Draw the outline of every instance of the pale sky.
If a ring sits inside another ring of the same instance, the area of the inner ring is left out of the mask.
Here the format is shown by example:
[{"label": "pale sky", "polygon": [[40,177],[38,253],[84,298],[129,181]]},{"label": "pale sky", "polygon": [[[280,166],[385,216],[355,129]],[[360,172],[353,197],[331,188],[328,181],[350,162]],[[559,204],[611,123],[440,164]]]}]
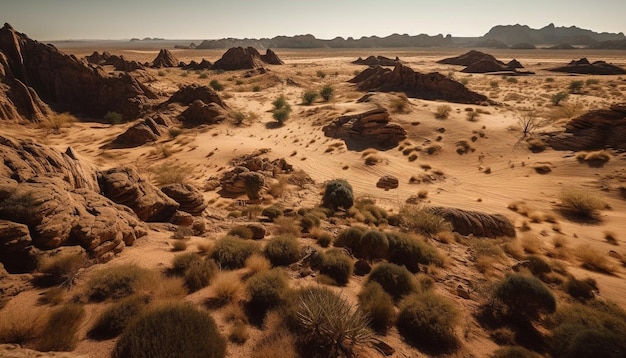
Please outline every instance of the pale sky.
[{"label": "pale sky", "polygon": [[40,41],[75,39],[123,39],[153,37],[172,39],[216,39],[228,37],[243,38],[259,38],[286,35],[311,34],[321,39],[331,39],[337,36],[358,38],[371,35],[386,36],[394,33],[414,35],[425,33],[429,35],[482,36],[493,26],[520,24],[540,29],[550,23],[560,26],[575,26],[599,32],[626,32],[626,0],[620,0],[368,0],[234,0],[218,1],[196,0],[98,0],[0,0],[0,24],[8,22],[18,31]]}]

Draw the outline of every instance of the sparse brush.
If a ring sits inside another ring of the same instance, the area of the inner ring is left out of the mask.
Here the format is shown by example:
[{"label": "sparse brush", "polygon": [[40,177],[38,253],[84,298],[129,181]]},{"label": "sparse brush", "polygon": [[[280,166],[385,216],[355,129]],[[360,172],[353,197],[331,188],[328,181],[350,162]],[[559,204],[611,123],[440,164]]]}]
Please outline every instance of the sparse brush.
[{"label": "sparse brush", "polygon": [[279,330],[271,332],[265,336],[256,344],[251,353],[251,358],[296,358],[300,357],[296,348],[296,339],[293,333],[292,333],[286,328],[280,328]]},{"label": "sparse brush", "polygon": [[274,222],[275,225],[274,232],[277,235],[291,235],[299,237],[301,234],[301,229],[297,222],[294,218],[290,217],[278,217]]},{"label": "sparse brush", "polygon": [[434,114],[436,119],[444,119],[448,118],[450,113],[452,110],[452,108],[448,105],[439,105],[438,107],[437,105],[436,111]]},{"label": "sparse brush", "polygon": [[245,262],[245,266],[248,271],[248,275],[253,275],[257,273],[262,272],[269,271],[271,268],[271,264],[269,260],[263,255],[259,253],[255,253],[248,257]]},{"label": "sparse brush", "polygon": [[222,269],[236,269],[244,267],[247,258],[256,253],[260,253],[261,249],[258,243],[253,241],[230,236],[226,236],[216,242],[211,256]]},{"label": "sparse brush", "polygon": [[39,265],[39,271],[45,275],[45,280],[54,285],[60,285],[63,287],[69,288],[73,286],[77,277],[79,270],[85,266],[87,262],[85,254],[81,252],[76,253],[71,253],[61,254],[57,256],[49,257],[41,261]]},{"label": "sparse brush", "polygon": [[320,93],[321,97],[327,102],[333,97],[334,93],[334,88],[330,85],[326,85],[321,89]]},{"label": "sparse brush", "polygon": [[572,217],[586,219],[599,220],[599,211],[606,207],[606,202],[598,195],[590,191],[579,189],[569,188],[561,191],[559,197],[562,203],[563,210]]},{"label": "sparse brush", "polygon": [[410,111],[410,103],[408,98],[405,93],[401,93],[390,101],[390,105],[392,112],[399,113],[406,113]]},{"label": "sparse brush", "polygon": [[149,296],[133,295],[125,298],[108,307],[99,317],[96,322],[88,333],[88,338],[99,340],[111,339],[119,335],[126,328],[130,321],[136,317],[147,306],[150,301]]},{"label": "sparse brush", "polygon": [[152,169],[153,177],[158,186],[162,186],[170,184],[185,183],[191,178],[193,172],[193,168],[191,166],[183,165],[172,162],[168,162],[160,165]]},{"label": "sparse brush", "polygon": [[37,350],[45,352],[50,351],[71,351],[75,349],[78,342],[78,331],[85,315],[85,310],[83,306],[79,304],[68,304],[57,308],[49,314],[47,323],[45,325],[41,336],[36,345]]},{"label": "sparse brush", "polygon": [[523,235],[520,240],[522,247],[526,253],[532,254],[536,254],[540,253],[543,249],[543,242],[541,238],[533,233],[528,232]]},{"label": "sparse brush", "polygon": [[243,239],[252,239],[253,237],[253,233],[251,229],[244,225],[239,225],[234,227],[233,227],[228,231],[227,235],[231,236],[235,236],[240,238]]},{"label": "sparse brush", "polygon": [[224,85],[217,80],[218,79],[214,79],[210,81],[209,85],[216,91],[223,91],[224,89]]},{"label": "sparse brush", "polygon": [[470,111],[472,112],[467,112],[466,117],[467,120],[471,122],[475,122],[479,120],[480,114],[476,111]]},{"label": "sparse brush", "polygon": [[41,124],[42,128],[46,129],[46,133],[52,132],[54,134],[60,134],[62,129],[62,128],[69,127],[75,122],[77,121],[76,117],[68,113],[59,113],[61,114],[56,114],[49,117],[44,120]]},{"label": "sparse brush", "polygon": [[414,293],[418,291],[418,287],[414,277],[405,267],[396,265],[391,263],[381,263],[374,267],[368,277],[367,282],[375,282],[381,285],[383,289],[393,297],[396,302],[403,297],[411,293]]},{"label": "sparse brush", "polygon": [[222,304],[236,303],[243,299],[245,291],[243,283],[240,280],[237,274],[233,272],[226,272],[218,275],[212,284],[215,299]]},{"label": "sparse brush", "polygon": [[604,150],[588,152],[581,152],[576,155],[576,159],[580,162],[584,162],[588,163],[591,167],[601,167],[610,160],[612,156],[608,151]]},{"label": "sparse brush", "polygon": [[282,266],[291,264],[301,259],[301,250],[296,238],[293,236],[288,234],[273,237],[269,240],[264,249],[265,256],[269,259],[273,266]]},{"label": "sparse brush", "polygon": [[139,291],[141,289],[150,288],[158,280],[157,273],[133,264],[124,264],[105,268],[95,271],[87,282],[86,289],[86,294],[90,301],[94,301],[98,302],[108,299],[116,299],[128,296]]},{"label": "sparse brush", "polygon": [[402,227],[409,231],[418,232],[431,236],[442,231],[451,231],[453,226],[442,217],[422,207],[414,205],[405,205],[400,208],[399,214]]},{"label": "sparse brush", "polygon": [[42,309],[37,307],[16,307],[16,309],[6,309],[0,310],[0,343],[9,343],[22,345],[33,342],[36,338],[40,337],[43,329],[45,315]]},{"label": "sparse brush", "polygon": [[611,274],[611,273],[615,272],[616,268],[609,260],[606,255],[592,248],[588,245],[582,245],[576,248],[575,253],[576,257],[581,261],[582,266],[590,270],[595,271]]},{"label": "sparse brush", "polygon": [[370,320],[371,327],[377,332],[385,334],[394,324],[396,315],[394,305],[393,298],[383,289],[381,285],[375,282],[370,282],[362,287],[362,288],[358,295],[359,307],[363,310]]},{"label": "sparse brush", "polygon": [[302,98],[302,104],[307,105],[311,105],[318,98],[319,94],[317,91],[313,90],[307,90],[303,93]]}]

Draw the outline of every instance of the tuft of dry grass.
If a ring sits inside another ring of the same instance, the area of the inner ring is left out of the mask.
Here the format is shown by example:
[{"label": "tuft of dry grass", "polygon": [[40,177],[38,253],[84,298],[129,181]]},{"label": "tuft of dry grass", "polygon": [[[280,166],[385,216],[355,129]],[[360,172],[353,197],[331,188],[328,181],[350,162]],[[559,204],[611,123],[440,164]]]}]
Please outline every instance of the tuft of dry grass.
[{"label": "tuft of dry grass", "polygon": [[607,243],[614,245],[619,245],[619,243],[615,233],[611,231],[604,231],[604,238]]},{"label": "tuft of dry grass", "polygon": [[580,162],[586,162],[589,166],[596,167],[601,167],[610,160],[612,156],[608,151],[604,150],[588,152],[581,152],[576,155],[576,159]]},{"label": "tuft of dry grass", "polygon": [[169,185],[167,184],[186,183],[192,177],[193,169],[191,166],[182,165],[174,162],[166,162],[152,169],[153,177],[154,181],[160,186]]},{"label": "tuft of dry grass", "polygon": [[263,255],[259,253],[255,253],[248,257],[245,262],[245,266],[248,271],[248,274],[251,276],[257,273],[269,271],[271,268],[271,264],[269,260]]},{"label": "tuft of dry grass", "polygon": [[608,259],[607,256],[596,250],[592,248],[588,245],[581,245],[575,249],[575,256],[580,260],[583,267],[593,271],[596,271],[611,274],[615,272],[616,268]]},{"label": "tuft of dry grass", "polygon": [[538,254],[542,252],[544,244],[541,238],[535,234],[530,232],[527,232],[521,237],[520,242],[523,249],[526,253],[531,254]]},{"label": "tuft of dry grass", "polygon": [[4,309],[0,311],[0,343],[12,343],[21,345],[32,342],[41,335],[45,324],[43,309],[36,307],[16,307],[12,309]]},{"label": "tuft of dry grass", "polygon": [[212,285],[215,299],[223,304],[234,303],[241,301],[244,297],[245,293],[244,286],[235,272],[223,272],[216,277]]},{"label": "tuft of dry grass", "polygon": [[212,252],[215,245],[215,242],[211,240],[204,240],[204,241],[197,243],[196,246],[199,252],[206,255],[210,256]]},{"label": "tuft of dry grass", "polygon": [[559,196],[562,203],[562,210],[571,217],[587,220],[599,220],[599,211],[606,208],[606,202],[597,194],[586,190],[571,188],[563,189]]},{"label": "tuft of dry grass", "polygon": [[435,118],[440,119],[446,119],[450,116],[449,115],[452,110],[451,106],[447,105],[438,105],[434,114]]}]

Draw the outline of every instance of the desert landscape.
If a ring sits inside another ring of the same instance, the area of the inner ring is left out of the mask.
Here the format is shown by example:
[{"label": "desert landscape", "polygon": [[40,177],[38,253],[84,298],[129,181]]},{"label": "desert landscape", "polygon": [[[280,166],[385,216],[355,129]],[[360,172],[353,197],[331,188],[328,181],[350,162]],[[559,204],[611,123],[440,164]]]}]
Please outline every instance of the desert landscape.
[{"label": "desert landscape", "polygon": [[61,42],[46,46],[5,24],[0,34],[0,258],[0,357],[423,357],[622,357],[626,356],[626,53],[623,49],[497,48],[448,46],[367,48],[185,48],[146,40],[122,44]]}]

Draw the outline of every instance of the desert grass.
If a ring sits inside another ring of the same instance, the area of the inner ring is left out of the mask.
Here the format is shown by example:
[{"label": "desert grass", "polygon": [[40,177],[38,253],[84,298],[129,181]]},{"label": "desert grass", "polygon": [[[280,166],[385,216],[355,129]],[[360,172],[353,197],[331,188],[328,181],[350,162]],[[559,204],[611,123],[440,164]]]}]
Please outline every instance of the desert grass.
[{"label": "desert grass", "polygon": [[249,276],[251,276],[258,273],[263,272],[269,271],[271,268],[271,262],[263,255],[259,253],[255,253],[248,257],[245,261],[245,267],[247,270]]},{"label": "desert grass", "polygon": [[562,190],[559,195],[562,205],[562,211],[571,218],[589,221],[599,221],[600,217],[600,210],[605,209],[607,204],[601,196],[597,194],[587,190],[572,188],[567,188]]},{"label": "desert grass", "polygon": [[43,332],[45,321],[45,310],[39,307],[16,307],[12,309],[6,309],[0,310],[0,342],[24,345],[28,343],[33,343]]},{"label": "desert grass", "polygon": [[52,133],[55,134],[60,134],[63,128],[71,127],[73,123],[77,122],[77,118],[69,113],[60,113],[49,116],[40,123],[41,128],[44,129],[46,134]]},{"label": "desert grass", "polygon": [[186,183],[192,178],[193,170],[191,166],[184,165],[174,162],[166,162],[156,167],[152,168],[153,179],[157,185],[164,186],[169,184]]},{"label": "desert grass", "polygon": [[450,116],[449,115],[452,110],[451,106],[447,105],[440,105],[436,107],[436,110],[434,114],[435,118],[440,119],[446,119]]},{"label": "desert grass", "polygon": [[542,239],[539,236],[532,232],[527,232],[523,234],[520,240],[521,245],[524,251],[529,254],[538,254],[542,252],[544,248],[544,244]]},{"label": "desert grass", "polygon": [[36,344],[37,351],[71,351],[75,349],[78,342],[78,331],[85,315],[85,308],[79,304],[68,304],[57,308],[50,313],[41,335]]},{"label": "desert grass", "polygon": [[245,289],[243,284],[239,278],[238,274],[234,272],[221,272],[214,280],[212,287],[215,300],[224,305],[241,301],[245,296]]},{"label": "desert grass", "polygon": [[122,298],[154,286],[159,280],[157,273],[142,267],[132,264],[124,264],[115,266],[104,268],[94,272],[87,282],[85,293],[89,300],[97,302],[103,301],[107,299],[115,299]]},{"label": "desert grass", "polygon": [[613,274],[616,270],[616,266],[609,261],[608,256],[594,249],[588,245],[584,244],[584,245],[579,246],[575,249],[574,253],[577,259],[580,260],[582,266],[587,269],[600,272],[609,274]]}]

